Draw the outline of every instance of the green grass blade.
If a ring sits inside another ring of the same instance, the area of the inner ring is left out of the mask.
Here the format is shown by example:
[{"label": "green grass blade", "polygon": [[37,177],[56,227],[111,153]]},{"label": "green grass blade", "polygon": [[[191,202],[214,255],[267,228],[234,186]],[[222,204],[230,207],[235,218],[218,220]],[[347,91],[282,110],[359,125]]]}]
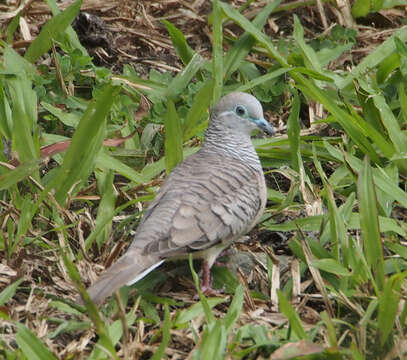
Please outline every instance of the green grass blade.
[{"label": "green grass blade", "polygon": [[305,93],[312,98],[323,104],[328,111],[334,116],[336,121],[343,127],[346,132],[361,149],[365,154],[369,154],[369,155],[373,161],[381,163],[379,157],[371,144],[366,137],[364,130],[359,118],[357,119],[339,107],[332,99],[327,92],[321,89],[311,80],[306,79],[298,75],[296,77],[298,83],[297,87],[301,89]]},{"label": "green grass blade", "polygon": [[365,247],[366,259],[374,274],[379,289],[382,289],[384,285],[384,265],[383,252],[378,218],[377,201],[375,188],[372,171],[367,156],[364,161],[364,164],[358,180],[358,194],[360,214],[360,219],[363,242]]},{"label": "green grass blade", "polygon": [[37,161],[32,161],[21,165],[15,168],[14,170],[8,171],[0,175],[0,190],[5,190],[16,184],[34,173],[39,169],[39,165]]},{"label": "green grass blade", "polygon": [[300,125],[299,121],[300,101],[297,90],[293,88],[291,90],[293,96],[292,99],[292,106],[290,114],[288,119],[287,126],[287,133],[289,141],[291,153],[291,165],[294,170],[299,174],[300,168],[300,160],[301,155],[299,150],[300,140]]},{"label": "green grass blade", "polygon": [[18,331],[15,339],[19,347],[27,358],[31,360],[56,360],[56,358],[48,349],[26,326],[21,323],[17,323]]},{"label": "green grass blade", "polygon": [[181,122],[174,105],[173,101],[169,100],[167,106],[167,113],[165,117],[165,156],[166,170],[169,174],[173,168],[180,163],[183,159],[183,141]]},{"label": "green grass blade", "polygon": [[[281,68],[261,76],[257,77],[250,81],[242,85],[237,87],[233,85],[233,90],[236,91],[241,91],[243,92],[251,89],[255,87],[256,86],[263,84],[288,72],[290,70],[286,68]],[[226,87],[229,88],[231,87]]]},{"label": "green grass blade", "polygon": [[[181,327],[186,323],[196,318],[205,314],[205,311],[202,302],[197,302],[188,308],[182,311],[176,319],[174,325],[178,327]],[[223,303],[227,300],[220,298],[210,298],[206,300],[210,309],[219,304]]]},{"label": "green grass blade", "polygon": [[223,323],[225,327],[226,333],[227,335],[232,330],[234,325],[238,319],[242,310],[243,306],[244,298],[244,290],[241,284],[239,284],[237,288],[233,297],[232,303],[230,305],[228,311],[223,320]]},{"label": "green grass blade", "polygon": [[175,50],[178,56],[181,60],[185,67],[189,63],[195,53],[192,49],[188,44],[182,32],[175,26],[167,20],[161,20],[167,29],[172,41]]},{"label": "green grass blade", "polygon": [[103,172],[100,175],[99,171],[95,171],[95,175],[98,181],[99,194],[101,194],[101,200],[98,208],[96,220],[95,227],[103,226],[103,232],[100,233],[97,238],[97,243],[100,249],[103,242],[108,239],[112,229],[112,220],[110,216],[115,210],[115,205],[117,197],[117,192],[114,186],[114,172],[112,171]]},{"label": "green grass blade", "polygon": [[57,175],[54,180],[55,189],[56,189],[55,197],[60,204],[64,203],[69,191],[74,187],[86,180],[93,169],[94,163],[101,148],[104,136],[106,117],[110,109],[115,97],[120,89],[108,84],[99,95],[90,104],[82,117],[78,126],[72,138],[72,142],[67,151],[62,165]]},{"label": "green grass blade", "polygon": [[190,61],[183,71],[177,74],[173,79],[166,90],[164,94],[167,98],[173,100],[183,92],[197,72],[201,69],[204,63],[203,58],[199,54],[195,54]]},{"label": "green grass blade", "polygon": [[22,278],[17,280],[16,281],[9,285],[4,289],[0,292],[0,307],[7,303],[14,295],[16,292],[18,287],[24,279]]},{"label": "green grass blade", "polygon": [[136,183],[136,184],[140,184],[148,181],[149,179],[142,175],[138,172],[118,159],[114,157],[109,155],[106,151],[102,151],[97,155],[96,162],[96,166],[101,168],[105,170],[112,170],[118,173],[132,181]]},{"label": "green grass blade", "polygon": [[312,262],[312,266],[314,266],[321,270],[331,273],[332,273],[338,276],[351,276],[352,274],[341,264],[337,261],[333,259],[325,258],[326,259],[315,260]]},{"label": "green grass blade", "polygon": [[283,315],[287,318],[290,325],[295,334],[301,339],[308,339],[308,336],[305,331],[303,327],[300,319],[297,313],[290,304],[285,295],[282,291],[278,290],[277,292],[280,306],[280,310]]},{"label": "green grass blade", "polygon": [[[90,56],[89,55],[86,49],[82,45],[79,40],[78,36],[72,27],[70,25],[66,28],[65,32],[72,48],[77,49],[81,51],[82,55],[86,56]],[[55,0],[46,0],[47,4],[51,10],[52,13],[54,17],[55,16],[61,13],[61,12],[58,7]]]},{"label": "green grass blade", "polygon": [[384,287],[383,292],[379,297],[378,325],[380,332],[380,341],[382,347],[387,340],[393,328],[396,317],[398,312],[401,295],[400,291],[402,283],[407,276],[407,272],[400,274],[396,274],[387,279]]},{"label": "green grass blade", "polygon": [[405,26],[395,32],[392,36],[387,39],[382,43],[372,52],[361,61],[357,66],[353,68],[351,72],[337,84],[339,89],[343,89],[348,86],[352,83],[353,79],[359,78],[363,78],[365,73],[368,73],[373,68],[380,64],[383,60],[396,50],[396,46],[394,40],[397,36],[402,42],[407,42],[407,26]]},{"label": "green grass blade", "polygon": [[32,133],[32,129],[30,126],[31,121],[30,120],[26,113],[24,113],[22,108],[18,102],[13,109],[13,142],[14,146],[17,151],[19,160],[21,162],[29,162],[39,158],[39,151],[37,151],[34,141]]},{"label": "green grass blade", "polygon": [[294,38],[302,54],[307,68],[312,69],[318,72],[322,70],[319,60],[315,52],[312,47],[305,43],[304,34],[304,30],[297,16],[298,15],[294,15]]},{"label": "green grass blade", "polygon": [[86,307],[88,314],[94,325],[97,333],[99,337],[99,343],[108,351],[110,356],[114,359],[118,359],[117,355],[107,328],[106,327],[100,316],[96,306],[91,300],[82,283],[80,275],[78,271],[75,266],[68,257],[64,250],[65,249],[60,248],[60,253],[62,257],[64,263],[69,276],[73,283],[75,287],[78,291]]},{"label": "green grass blade", "polygon": [[52,44],[52,39],[57,39],[67,28],[72,22],[79,12],[82,4],[82,0],[77,0],[64,11],[59,14],[52,17],[42,28],[40,33],[33,41],[27,50],[25,54],[24,58],[30,62],[33,63],[41,56],[45,53],[51,48]]},{"label": "green grass blade", "polygon": [[204,333],[202,339],[202,343],[199,349],[199,359],[225,359],[226,345],[227,342],[225,328],[219,320],[214,323],[209,325],[205,328]]},{"label": "green grass blade", "polygon": [[[235,71],[236,71],[242,62],[246,57],[254,45],[255,45],[256,41],[249,33],[245,33],[236,41],[225,57],[224,66],[225,80]],[[270,15],[276,8],[281,2],[281,0],[277,0],[269,3],[262,9],[253,21],[253,25],[260,30],[263,28],[268,19]]]},{"label": "green grass blade", "polygon": [[14,49],[10,47],[5,47],[3,55],[6,65],[6,71],[10,73],[21,74],[21,76],[26,77],[30,80],[32,80],[38,77],[38,71],[34,65],[25,59],[17,53]]},{"label": "green grass blade", "polygon": [[[373,170],[374,181],[377,187],[384,191],[389,197],[395,201],[397,201],[405,207],[407,207],[407,193],[398,186],[394,184],[394,180],[381,168],[377,168]],[[362,171],[363,165],[362,161],[357,158],[349,153],[347,153],[347,160],[349,164],[355,173],[359,173]],[[338,160],[343,162],[344,160],[342,152],[331,145],[328,142],[324,141],[324,144],[330,154]]]},{"label": "green grass blade", "polygon": [[13,129],[12,113],[8,99],[6,97],[5,93],[4,88],[1,82],[0,83],[0,135],[5,138],[10,140],[12,137],[12,127]]},{"label": "green grass blade", "polygon": [[332,251],[335,257],[339,262],[340,258],[340,244],[345,250],[346,246],[346,241],[347,233],[344,220],[342,215],[339,211],[336,205],[333,190],[324,172],[320,162],[316,155],[315,146],[313,146],[314,158],[314,163],[317,170],[321,178],[324,185],[328,206],[330,223],[330,231],[331,237]]},{"label": "green grass blade", "polygon": [[222,94],[224,69],[223,71],[223,36],[222,19],[222,15],[221,10],[219,4],[219,0],[212,0],[213,12],[212,20],[213,20],[212,32],[213,36],[212,51],[213,78],[215,79],[215,84],[213,94],[213,103],[216,103],[220,98]]},{"label": "green grass blade", "polygon": [[407,124],[407,96],[405,91],[405,87],[403,82],[400,82],[398,89],[399,100],[400,104],[401,114],[404,125]]},{"label": "green grass blade", "polygon": [[382,122],[387,131],[392,142],[394,146],[399,153],[407,153],[407,139],[405,135],[401,130],[397,120],[385,99],[382,95],[376,93],[373,97],[374,102],[381,115]]},{"label": "green grass blade", "polygon": [[158,348],[154,354],[151,358],[151,360],[159,360],[164,358],[164,356],[165,350],[171,338],[170,329],[171,331],[171,324],[169,308],[167,304],[165,304],[165,308],[164,321],[162,325],[162,339],[160,344]]},{"label": "green grass blade", "polygon": [[12,42],[13,36],[19,25],[20,19],[22,12],[21,10],[11,21],[7,27],[7,36],[6,41],[9,45]]},{"label": "green grass blade", "polygon": [[240,26],[244,30],[251,35],[269,52],[271,56],[275,58],[282,67],[288,67],[288,64],[286,60],[277,50],[272,44],[270,40],[252,23],[242,15],[235,9],[231,5],[221,2],[219,4],[225,14],[234,22]]},{"label": "green grass blade", "polygon": [[214,86],[214,79],[208,79],[199,91],[194,97],[194,101],[190,110],[189,110],[184,123],[184,141],[189,140],[192,136],[196,135],[197,128],[207,112],[212,99],[213,92]]}]

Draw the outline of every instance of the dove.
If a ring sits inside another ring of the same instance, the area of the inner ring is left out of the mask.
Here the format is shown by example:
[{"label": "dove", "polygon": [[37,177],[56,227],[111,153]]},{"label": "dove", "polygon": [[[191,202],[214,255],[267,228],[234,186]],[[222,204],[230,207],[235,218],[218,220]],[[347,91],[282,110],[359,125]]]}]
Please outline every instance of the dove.
[{"label": "dove", "polygon": [[130,285],[138,281],[166,261],[187,258],[191,252],[193,257],[202,259],[203,280],[201,290],[210,290],[210,269],[220,253],[254,227],[263,213],[266,204],[267,194],[264,175],[260,161],[251,140],[251,134],[256,129],[260,129],[269,134],[274,135],[274,129],[264,118],[262,106],[254,96],[241,92],[233,92],[220,99],[210,112],[210,119],[201,149],[183,160],[168,176],[159,190],[155,198],[149,205],[140,221],[131,244],[126,252],[95,281],[87,290],[92,300],[97,304],[101,304],[103,300],[124,285]]}]

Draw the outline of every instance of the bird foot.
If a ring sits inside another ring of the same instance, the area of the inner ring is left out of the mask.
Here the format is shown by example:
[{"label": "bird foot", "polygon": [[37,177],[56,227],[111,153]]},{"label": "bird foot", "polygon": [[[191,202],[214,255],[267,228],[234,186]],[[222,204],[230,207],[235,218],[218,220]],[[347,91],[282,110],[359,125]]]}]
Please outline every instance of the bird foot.
[{"label": "bird foot", "polygon": [[202,286],[201,289],[202,293],[206,296],[219,296],[224,295],[225,288],[223,287],[220,289],[213,289],[212,287],[208,287]]},{"label": "bird foot", "polygon": [[[202,274],[202,279],[200,288],[202,293],[206,296],[218,296],[224,293],[224,288],[217,290],[213,289],[212,284],[212,279],[208,262],[204,259],[202,262],[202,267],[200,273],[201,276]],[[199,299],[199,295],[197,293],[194,297],[195,300]],[[225,263],[221,265],[225,266]]]}]

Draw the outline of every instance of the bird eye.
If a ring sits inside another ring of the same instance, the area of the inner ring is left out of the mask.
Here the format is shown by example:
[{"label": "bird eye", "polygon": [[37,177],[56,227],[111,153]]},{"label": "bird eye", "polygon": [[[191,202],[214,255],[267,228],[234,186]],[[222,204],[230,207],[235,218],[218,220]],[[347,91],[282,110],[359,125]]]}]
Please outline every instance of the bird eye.
[{"label": "bird eye", "polygon": [[246,115],[247,111],[243,106],[239,105],[237,105],[235,109],[235,113],[239,116],[243,116]]}]

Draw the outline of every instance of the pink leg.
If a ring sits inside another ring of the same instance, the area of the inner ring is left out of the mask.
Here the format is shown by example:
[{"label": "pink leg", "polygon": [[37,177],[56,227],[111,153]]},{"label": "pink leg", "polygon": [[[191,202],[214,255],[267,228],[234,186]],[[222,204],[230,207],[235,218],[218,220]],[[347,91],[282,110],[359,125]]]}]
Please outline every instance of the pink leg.
[{"label": "pink leg", "polygon": [[201,266],[202,274],[201,290],[205,295],[210,296],[217,296],[223,293],[223,291],[216,290],[212,288],[212,284],[211,273],[210,268],[208,262],[204,259]]}]

